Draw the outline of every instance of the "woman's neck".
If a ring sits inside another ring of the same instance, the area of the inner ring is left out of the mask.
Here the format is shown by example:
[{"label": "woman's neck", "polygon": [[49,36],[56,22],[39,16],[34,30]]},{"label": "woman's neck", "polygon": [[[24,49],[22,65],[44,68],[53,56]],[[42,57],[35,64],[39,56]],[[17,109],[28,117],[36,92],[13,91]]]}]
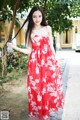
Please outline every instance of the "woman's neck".
[{"label": "woman's neck", "polygon": [[42,26],[40,25],[36,26],[38,25],[34,26],[34,30],[38,30],[42,28]]}]

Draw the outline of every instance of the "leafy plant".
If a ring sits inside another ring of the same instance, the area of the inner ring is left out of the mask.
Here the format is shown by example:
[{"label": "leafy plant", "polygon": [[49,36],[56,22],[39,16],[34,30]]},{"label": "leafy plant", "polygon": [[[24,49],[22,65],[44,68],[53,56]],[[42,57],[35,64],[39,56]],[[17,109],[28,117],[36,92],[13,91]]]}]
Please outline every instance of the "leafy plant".
[{"label": "leafy plant", "polygon": [[[8,54],[7,55],[7,70],[9,73],[13,71],[13,70],[26,69],[27,69],[28,58],[29,56],[19,52],[18,53],[15,49],[14,52],[12,52]],[[20,45],[17,47],[24,48],[26,47],[24,45]]]},{"label": "leafy plant", "polygon": [[11,79],[13,79],[18,80],[18,76],[15,74],[13,74],[8,77]]},{"label": "leafy plant", "polygon": [[14,69],[15,68],[11,65],[10,64],[7,68],[7,69],[9,73],[13,71]]},{"label": "leafy plant", "polygon": [[7,54],[7,68],[8,72],[12,72],[19,64],[19,60],[18,56],[15,52],[11,52],[13,53]]},{"label": "leafy plant", "polygon": [[24,55],[22,55],[20,59],[20,63],[19,66],[22,70],[23,69],[27,68],[28,58],[28,56]]},{"label": "leafy plant", "polygon": [[0,86],[3,86],[3,79],[7,76],[0,76]]}]

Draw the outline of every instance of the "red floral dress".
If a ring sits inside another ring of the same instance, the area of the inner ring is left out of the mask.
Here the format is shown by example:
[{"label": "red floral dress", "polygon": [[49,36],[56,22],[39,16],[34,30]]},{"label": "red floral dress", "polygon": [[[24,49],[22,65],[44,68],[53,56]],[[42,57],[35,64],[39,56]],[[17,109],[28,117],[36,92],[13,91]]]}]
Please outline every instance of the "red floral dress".
[{"label": "red floral dress", "polygon": [[29,101],[28,103],[29,111],[29,115],[31,116],[35,116],[46,117],[50,116],[50,110],[54,111],[55,112],[57,111],[59,107],[63,107],[63,97],[62,82],[60,68],[53,52],[50,46],[50,42],[49,37],[42,36],[36,35],[35,35],[32,40],[32,51],[30,55],[28,66],[28,97]]}]

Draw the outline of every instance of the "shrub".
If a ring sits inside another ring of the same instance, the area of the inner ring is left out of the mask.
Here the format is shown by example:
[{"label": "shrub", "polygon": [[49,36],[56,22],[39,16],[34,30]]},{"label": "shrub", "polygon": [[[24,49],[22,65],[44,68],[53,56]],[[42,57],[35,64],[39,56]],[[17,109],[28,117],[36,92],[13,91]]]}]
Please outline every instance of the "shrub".
[{"label": "shrub", "polygon": [[[12,72],[15,68],[16,70],[19,69],[27,69],[28,57],[30,56],[19,52],[15,50],[14,51],[8,54],[7,55],[7,71],[10,72]],[[25,48],[25,46],[21,45],[18,47]]]}]

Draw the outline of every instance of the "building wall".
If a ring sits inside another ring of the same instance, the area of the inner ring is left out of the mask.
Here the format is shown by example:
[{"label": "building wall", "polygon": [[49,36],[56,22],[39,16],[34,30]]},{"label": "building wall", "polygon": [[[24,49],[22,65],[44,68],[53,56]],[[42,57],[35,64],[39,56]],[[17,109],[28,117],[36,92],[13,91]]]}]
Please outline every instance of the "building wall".
[{"label": "building wall", "polygon": [[[69,48],[74,49],[74,47],[76,39],[76,32],[79,33],[80,33],[80,20],[73,20],[73,25],[74,27],[73,28],[68,30],[66,34],[66,32],[62,33],[64,32],[60,33],[62,34],[56,33],[56,45],[57,49],[65,48]],[[23,28],[19,33],[17,37],[16,36],[15,41],[17,45],[22,45],[20,44],[24,45],[25,43],[25,29]],[[10,30],[11,22],[7,22],[3,23],[4,25],[4,30],[5,38],[7,41],[9,34],[10,31],[8,30]],[[18,28],[14,27],[13,34],[13,38],[14,36],[19,29],[19,26]],[[67,41],[68,41],[66,44],[66,37],[67,37]],[[23,21],[22,22],[23,24]],[[67,33],[67,36],[66,35]]]},{"label": "building wall", "polygon": [[[73,21],[73,28],[68,30],[67,33],[65,32],[64,33],[62,32],[61,34],[57,33],[56,36],[57,49],[65,48],[69,48],[74,49],[75,47],[76,37],[76,33],[80,33],[80,20],[76,20],[78,19],[74,20]],[[66,40],[66,35],[67,34],[67,43]]]},{"label": "building wall", "polygon": [[[25,33],[24,29],[22,29],[17,36],[13,41],[17,42],[15,44],[19,45],[24,44],[25,40],[24,37],[25,39]],[[10,32],[11,22],[5,22],[7,21],[3,22],[2,21],[4,36],[5,34],[5,39],[7,42],[8,38]],[[19,29],[21,27],[18,27],[18,28],[14,26],[12,38],[13,38]]]}]

